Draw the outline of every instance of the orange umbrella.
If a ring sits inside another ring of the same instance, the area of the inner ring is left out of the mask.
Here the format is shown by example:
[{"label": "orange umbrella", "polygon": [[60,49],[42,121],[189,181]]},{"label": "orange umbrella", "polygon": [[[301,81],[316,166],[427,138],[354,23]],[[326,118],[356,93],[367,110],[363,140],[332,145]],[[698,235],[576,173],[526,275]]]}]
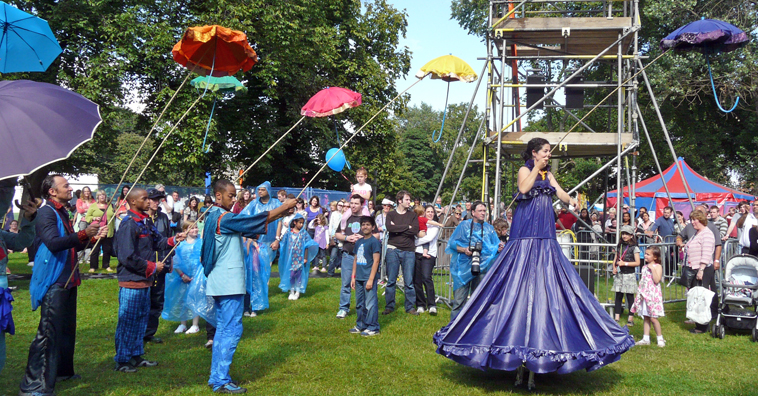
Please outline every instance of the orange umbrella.
[{"label": "orange umbrella", "polygon": [[245,33],[217,25],[191,27],[187,29],[182,38],[173,48],[172,52],[174,60],[192,71],[204,76],[209,75],[220,77],[232,75],[241,70],[246,71],[250,70],[257,61],[257,55],[248,42]]}]

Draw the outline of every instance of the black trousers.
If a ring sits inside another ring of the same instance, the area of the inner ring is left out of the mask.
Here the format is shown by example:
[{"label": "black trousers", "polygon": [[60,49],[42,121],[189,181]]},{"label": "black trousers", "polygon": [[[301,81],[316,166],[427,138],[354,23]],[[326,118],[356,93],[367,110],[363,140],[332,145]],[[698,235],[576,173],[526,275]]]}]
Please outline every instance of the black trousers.
[{"label": "black trousers", "polygon": [[21,383],[20,391],[30,393],[35,392],[46,393],[53,393],[57,377],[74,375],[74,358],[76,330],[77,288],[64,289],[57,285],[52,285],[43,299],[40,308],[40,320],[36,336],[30,346],[27,365],[24,378]]},{"label": "black trousers", "polygon": [[[712,321],[715,320],[718,310],[718,304],[719,298],[718,291],[716,283],[714,266],[710,265],[704,269],[702,281],[702,285],[715,293],[710,306],[711,310],[712,317]],[[697,324],[696,328],[700,330],[707,331],[709,327],[710,323],[706,324]],[[694,285],[699,285],[700,283],[696,278],[693,282]]]},{"label": "black trousers", "polygon": [[635,298],[634,294],[630,293],[626,293],[615,292],[615,301],[614,312],[616,315],[620,315],[624,313],[623,304],[622,305],[624,296],[626,296],[627,309],[631,316],[631,309]]},{"label": "black trousers", "polygon": [[100,251],[102,250],[103,254],[102,261],[102,269],[106,269],[110,267],[110,260],[113,255],[113,237],[109,238],[103,238],[92,251],[90,257],[90,268],[97,270],[100,257]]},{"label": "black trousers", "polygon": [[415,253],[414,282],[414,287],[416,291],[416,307],[426,308],[436,306],[434,285],[432,277],[433,268],[435,267],[436,258],[432,256],[428,258],[423,257],[423,254]]},{"label": "black trousers", "polygon": [[145,338],[151,338],[156,334],[159,323],[160,316],[162,312],[164,304],[165,279],[166,275],[165,271],[157,275],[150,291],[151,306],[148,321],[148,323],[145,334]]}]

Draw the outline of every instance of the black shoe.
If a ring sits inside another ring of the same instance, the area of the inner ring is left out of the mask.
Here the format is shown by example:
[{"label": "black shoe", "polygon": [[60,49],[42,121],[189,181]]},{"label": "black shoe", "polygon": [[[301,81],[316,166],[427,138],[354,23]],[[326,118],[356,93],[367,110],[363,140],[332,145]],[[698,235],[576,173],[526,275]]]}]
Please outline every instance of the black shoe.
[{"label": "black shoe", "polygon": [[134,373],[138,371],[137,369],[131,362],[123,363],[117,363],[116,367],[113,369],[116,371],[127,373]]},{"label": "black shoe", "polygon": [[415,310],[417,309],[411,309],[405,312],[408,314],[412,314],[411,315],[417,316],[420,314]]},{"label": "black shoe", "polygon": [[76,380],[81,379],[81,376],[77,374],[73,374],[75,375],[67,376],[60,376],[56,377],[56,383],[62,382],[70,380]]},{"label": "black shoe", "polygon": [[157,337],[146,337],[142,340],[147,343],[152,343],[159,344],[163,343],[163,340],[161,338]]},{"label": "black shoe", "polygon": [[707,332],[706,330],[702,330],[697,328],[694,328],[689,330],[689,332],[693,334],[702,334]]},{"label": "black shoe", "polygon": [[390,314],[395,311],[392,309],[386,308],[382,313],[382,315],[386,315]]},{"label": "black shoe", "polygon": [[131,364],[136,367],[153,367],[158,365],[158,361],[150,361],[145,359],[140,356],[136,356],[138,357],[133,357],[130,361]]}]

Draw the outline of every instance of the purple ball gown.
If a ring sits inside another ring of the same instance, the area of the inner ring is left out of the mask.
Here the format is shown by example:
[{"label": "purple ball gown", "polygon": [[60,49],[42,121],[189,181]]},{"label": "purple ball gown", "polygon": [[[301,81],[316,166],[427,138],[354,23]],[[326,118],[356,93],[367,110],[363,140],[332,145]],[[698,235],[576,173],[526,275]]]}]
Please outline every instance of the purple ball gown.
[{"label": "purple ball gown", "polygon": [[557,372],[562,374],[581,369],[592,371],[619,360],[621,355],[635,344],[626,328],[621,328],[603,308],[582,281],[575,268],[564,255],[556,238],[555,222],[552,206],[552,197],[556,191],[548,181],[538,178],[529,193],[518,197],[519,205],[515,210],[509,241],[456,319],[435,334],[433,340],[438,347],[436,352],[461,364],[480,369],[515,370],[524,363],[530,371],[537,373]]}]

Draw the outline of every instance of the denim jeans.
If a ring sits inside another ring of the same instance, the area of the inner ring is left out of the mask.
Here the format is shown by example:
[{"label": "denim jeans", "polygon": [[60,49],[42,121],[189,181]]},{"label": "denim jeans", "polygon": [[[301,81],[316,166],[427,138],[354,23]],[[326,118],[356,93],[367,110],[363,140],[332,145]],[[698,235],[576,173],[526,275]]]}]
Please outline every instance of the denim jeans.
[{"label": "denim jeans", "polygon": [[395,304],[396,284],[400,268],[402,265],[405,299],[405,311],[407,312],[414,308],[416,300],[413,282],[414,278],[415,258],[415,252],[411,251],[403,251],[396,249],[387,249],[386,258],[387,272],[388,280],[386,286],[385,293],[386,309],[395,310]]},{"label": "denim jeans", "polygon": [[326,273],[330,276],[333,276],[337,267],[341,265],[342,251],[336,245],[331,248],[330,253],[330,262]]},{"label": "denim jeans", "polygon": [[453,303],[451,309],[451,323],[457,317],[460,312],[467,301],[469,295],[473,293],[478,286],[481,280],[483,274],[479,274],[481,275],[476,276],[468,283],[455,290],[454,291],[454,296]]},{"label": "denim jeans", "polygon": [[371,290],[366,290],[367,281],[360,281],[356,280],[355,284],[356,302],[356,310],[357,314],[356,327],[363,330],[367,329],[373,331],[379,331],[378,314],[378,295],[377,291],[378,277],[376,277],[373,282]]},{"label": "denim jeans", "polygon": [[352,269],[354,260],[354,256],[343,251],[341,261],[341,280],[342,284],[340,294],[340,305],[339,309],[349,312],[350,301],[351,297],[351,289]]},{"label": "denim jeans", "polygon": [[214,296],[217,319],[217,325],[212,352],[212,357],[210,375],[208,383],[214,390],[232,381],[229,373],[234,354],[243,332],[242,319],[244,294],[238,295]]}]

